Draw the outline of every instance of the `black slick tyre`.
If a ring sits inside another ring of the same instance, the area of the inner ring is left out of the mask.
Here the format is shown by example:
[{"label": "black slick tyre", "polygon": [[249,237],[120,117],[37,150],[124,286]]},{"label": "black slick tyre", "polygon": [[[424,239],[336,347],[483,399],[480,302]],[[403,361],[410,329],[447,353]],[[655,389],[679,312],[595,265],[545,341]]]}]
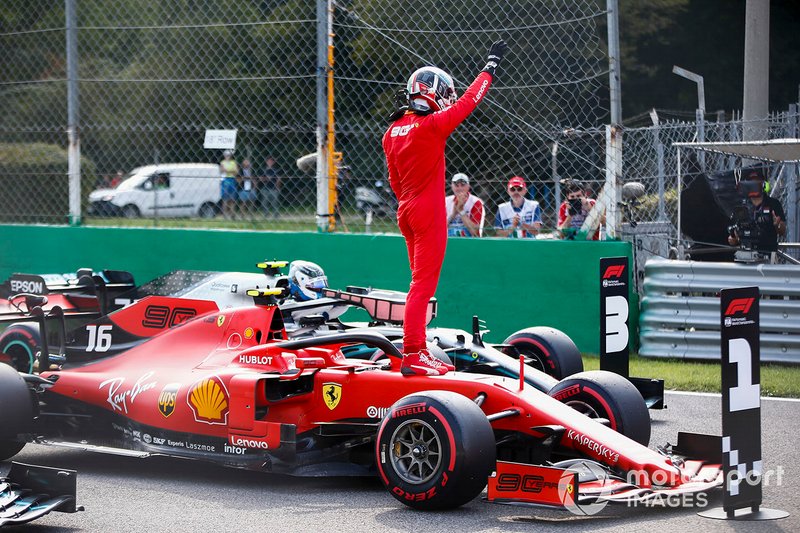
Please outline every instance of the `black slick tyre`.
[{"label": "black slick tyre", "polygon": [[382,422],[378,434],[376,449],[379,476],[391,494],[402,503],[419,510],[434,510],[454,508],[463,505],[478,496],[486,485],[488,477],[496,466],[496,442],[491,426],[481,408],[462,395],[447,391],[427,391],[406,396],[394,404]]},{"label": "black slick tyre", "polygon": [[41,338],[38,325],[34,324],[15,324],[8,327],[0,336],[0,354],[4,354],[0,361],[8,363],[19,372],[32,373],[36,355],[42,347]]},{"label": "black slick tyre", "polygon": [[560,380],[573,374],[583,371],[583,364],[580,352],[570,337],[559,330],[549,327],[539,326],[524,329],[516,332],[507,338],[503,344],[509,344],[513,346],[523,355],[533,360],[529,365],[555,378]]},{"label": "black slick tyre", "polygon": [[0,365],[0,413],[0,460],[5,460],[14,456],[24,447],[25,442],[18,440],[20,435],[30,431],[34,416],[34,406],[32,394],[28,387],[18,372],[8,365]]},{"label": "black slick tyre", "polygon": [[588,371],[573,375],[562,380],[549,391],[550,396],[592,418],[603,418],[608,420],[612,429],[643,445],[648,446],[651,432],[651,421],[647,407],[640,393],[630,381],[614,373],[603,371]]}]

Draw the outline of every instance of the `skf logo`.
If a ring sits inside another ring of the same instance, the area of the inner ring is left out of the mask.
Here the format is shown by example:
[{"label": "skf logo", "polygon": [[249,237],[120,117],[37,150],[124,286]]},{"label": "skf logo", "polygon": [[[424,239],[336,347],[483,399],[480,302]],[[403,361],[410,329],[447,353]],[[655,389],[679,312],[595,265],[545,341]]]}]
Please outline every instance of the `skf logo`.
[{"label": "skf logo", "polygon": [[749,311],[755,299],[753,298],[738,298],[740,299],[735,299],[730,302],[726,311],[723,315],[730,316],[739,313],[746,315]]},{"label": "skf logo", "polygon": [[158,408],[160,413],[167,419],[174,411],[176,405],[177,393],[180,387],[180,383],[173,383],[165,385],[161,392],[158,399]]},{"label": "skf logo", "polygon": [[601,279],[617,278],[621,277],[624,272],[625,265],[612,265],[608,267]]},{"label": "skf logo", "polygon": [[217,326],[220,327],[222,326],[225,320],[225,319],[224,315],[221,315],[217,317]]},{"label": "skf logo", "polygon": [[196,421],[212,425],[225,425],[229,409],[229,395],[222,380],[216,376],[211,377],[204,379],[192,386],[187,393],[187,402],[190,406],[193,412]]},{"label": "skf logo", "polygon": [[400,137],[407,136],[412,129],[419,125],[415,123],[407,125],[400,126],[396,126],[392,128],[390,133],[390,137]]},{"label": "skf logo", "polygon": [[334,410],[338,405],[340,401],[342,393],[342,386],[338,383],[323,383],[323,398],[325,403],[330,410]]}]

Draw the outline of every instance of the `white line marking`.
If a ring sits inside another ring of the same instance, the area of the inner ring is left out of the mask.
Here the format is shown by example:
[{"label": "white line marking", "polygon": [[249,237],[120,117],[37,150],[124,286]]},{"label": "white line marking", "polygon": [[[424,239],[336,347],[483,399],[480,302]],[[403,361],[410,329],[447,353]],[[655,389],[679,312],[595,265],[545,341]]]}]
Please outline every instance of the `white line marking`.
[{"label": "white line marking", "polygon": [[[668,394],[680,395],[689,396],[712,397],[721,398],[721,393],[696,392],[684,391],[678,391],[666,390],[665,393]],[[761,400],[779,401],[792,402],[800,402],[800,398],[793,398],[771,397],[761,397]]]}]

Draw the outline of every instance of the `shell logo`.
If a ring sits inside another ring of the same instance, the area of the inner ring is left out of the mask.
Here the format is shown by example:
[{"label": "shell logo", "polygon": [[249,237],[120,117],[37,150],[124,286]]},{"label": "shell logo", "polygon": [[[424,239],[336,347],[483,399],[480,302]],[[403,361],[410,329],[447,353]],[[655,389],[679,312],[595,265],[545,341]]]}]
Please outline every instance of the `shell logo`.
[{"label": "shell logo", "polygon": [[198,422],[214,425],[225,425],[229,409],[229,395],[222,380],[217,376],[212,376],[198,382],[190,388],[187,394],[187,402],[193,411],[195,420]]}]

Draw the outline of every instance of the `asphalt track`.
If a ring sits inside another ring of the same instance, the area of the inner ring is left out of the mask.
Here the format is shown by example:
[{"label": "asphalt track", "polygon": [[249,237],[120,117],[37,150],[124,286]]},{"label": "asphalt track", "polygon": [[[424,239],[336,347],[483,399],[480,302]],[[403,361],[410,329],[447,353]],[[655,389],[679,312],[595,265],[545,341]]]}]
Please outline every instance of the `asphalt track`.
[{"label": "asphalt track", "polygon": [[[78,503],[87,510],[76,514],[52,513],[24,528],[2,528],[6,531],[59,532],[250,532],[278,533],[304,531],[332,533],[390,531],[446,531],[481,532],[486,531],[578,533],[584,531],[679,532],[683,531],[800,532],[800,402],[771,399],[762,400],[763,457],[765,471],[773,471],[772,481],[763,488],[765,507],[791,512],[787,519],[765,522],[733,522],[700,518],[696,513],[704,508],[631,508],[624,505],[610,505],[594,516],[578,517],[567,512],[534,507],[496,505],[477,499],[458,510],[432,513],[413,512],[390,497],[376,479],[329,478],[325,479],[296,478],[225,469],[197,462],[162,458],[139,459],[29,445],[14,460],[78,470]],[[678,430],[720,434],[720,396],[667,393],[667,410],[651,412],[653,423],[652,445],[675,441]],[[721,506],[721,493],[707,502],[710,508]],[[0,472],[5,473],[9,464],[0,462]]]}]

